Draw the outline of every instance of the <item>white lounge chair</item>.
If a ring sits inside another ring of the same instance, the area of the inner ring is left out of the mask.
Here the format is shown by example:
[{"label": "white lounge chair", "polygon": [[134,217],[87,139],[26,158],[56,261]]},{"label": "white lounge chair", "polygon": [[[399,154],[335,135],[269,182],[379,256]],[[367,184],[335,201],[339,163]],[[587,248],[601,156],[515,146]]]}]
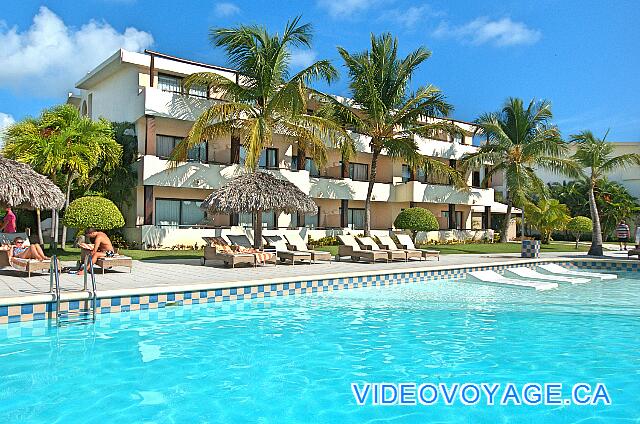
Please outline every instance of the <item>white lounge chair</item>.
[{"label": "white lounge chair", "polygon": [[344,234],[346,235],[338,235],[337,237],[341,244],[339,245],[338,250],[337,260],[344,256],[350,256],[353,261],[366,260],[370,262],[374,262],[379,259],[389,262],[389,257],[386,251],[376,250],[366,250],[362,249],[354,237],[355,236]]},{"label": "white lounge chair", "polygon": [[286,233],[285,236],[288,242],[287,246],[290,250],[295,251],[305,252],[311,255],[312,262],[315,262],[317,260],[325,260],[331,262],[332,256],[330,252],[319,250],[314,250],[309,248],[307,244],[298,233]]},{"label": "white lounge chair", "polygon": [[408,250],[416,250],[421,252],[423,258],[432,257],[436,257],[439,262],[440,257],[440,253],[438,250],[424,249],[420,249],[416,248],[410,236],[405,234],[397,234],[396,236],[401,247]]},{"label": "white lounge chair", "polygon": [[268,246],[275,247],[277,255],[281,262],[290,261],[292,265],[295,265],[296,261],[308,261],[310,264],[312,261],[312,256],[310,252],[305,251],[301,251],[289,250],[287,242],[283,236],[279,235],[265,235],[264,238],[267,242]]},{"label": "white lounge chair", "polygon": [[543,274],[536,271],[530,268],[526,267],[513,267],[506,270],[509,273],[515,274],[516,276],[524,278],[533,279],[540,281],[552,281],[569,283],[574,284],[582,284],[591,282],[590,278],[581,278],[571,277]]},{"label": "white lounge chair", "polygon": [[553,274],[557,274],[570,275],[582,277],[593,278],[604,280],[610,280],[617,279],[617,274],[601,273],[593,272],[579,271],[568,269],[557,264],[551,263],[546,264],[538,264],[537,266],[545,271]]},{"label": "white lounge chair", "polygon": [[506,277],[491,270],[485,270],[481,271],[475,271],[467,273],[483,283],[487,283],[499,286],[516,287],[534,289],[537,291],[543,291],[553,289],[558,287],[558,283],[545,282],[541,281],[523,280],[515,279]]},{"label": "white lounge chair", "polygon": [[397,259],[407,261],[407,255],[405,251],[397,249],[393,250],[384,249],[380,248],[371,237],[356,237],[357,241],[367,250],[374,251],[384,252],[388,255],[388,259],[391,260]]},{"label": "white lounge chair", "polygon": [[424,258],[421,251],[416,249],[399,249],[396,244],[390,236],[378,236],[380,243],[383,247],[385,249],[393,251],[397,251],[399,250],[403,251],[406,256],[407,262],[411,258],[416,258],[420,260]]}]

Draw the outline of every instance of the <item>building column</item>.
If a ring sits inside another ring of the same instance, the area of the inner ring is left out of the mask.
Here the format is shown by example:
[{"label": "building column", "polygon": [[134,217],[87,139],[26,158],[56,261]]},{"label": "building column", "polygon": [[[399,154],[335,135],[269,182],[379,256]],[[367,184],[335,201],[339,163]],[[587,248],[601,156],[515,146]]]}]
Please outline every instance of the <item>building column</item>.
[{"label": "building column", "polygon": [[153,225],[153,190],[154,186],[146,185],[144,187],[144,216],[143,225]]},{"label": "building column", "polygon": [[449,204],[449,221],[448,225],[449,229],[455,229],[456,227],[455,212],[456,212],[455,208],[455,204]]},{"label": "building column", "polygon": [[491,206],[489,205],[490,206],[485,206],[485,209],[483,217],[483,229],[490,229],[491,227]]},{"label": "building column", "polygon": [[155,155],[156,130],[156,126],[155,117],[147,115],[145,117],[145,148],[144,155]]},{"label": "building column", "polygon": [[347,228],[348,226],[348,200],[344,199],[341,200],[340,217],[340,222],[341,228]]}]

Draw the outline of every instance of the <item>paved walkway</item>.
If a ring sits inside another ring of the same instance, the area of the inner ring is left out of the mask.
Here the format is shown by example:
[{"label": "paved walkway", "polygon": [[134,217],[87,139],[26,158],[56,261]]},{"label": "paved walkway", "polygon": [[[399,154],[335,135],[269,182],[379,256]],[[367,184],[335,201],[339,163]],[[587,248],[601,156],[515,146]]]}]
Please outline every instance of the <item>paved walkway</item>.
[{"label": "paved walkway", "polygon": [[[198,259],[157,260],[134,261],[134,267],[131,273],[125,268],[108,271],[103,275],[97,274],[98,296],[107,295],[110,291],[114,295],[159,293],[164,289],[175,291],[186,290],[197,290],[204,287],[215,288],[253,284],[260,280],[272,282],[294,280],[303,277],[307,279],[315,279],[383,273],[401,270],[418,270],[471,265],[524,262],[518,254],[489,254],[483,255],[457,254],[442,256],[440,261],[433,260],[368,264],[364,263],[354,263],[348,260],[339,262],[291,265],[271,265],[252,267],[224,268],[218,265],[201,266]],[[29,280],[25,274],[4,267],[0,272],[0,305],[22,303],[30,301],[50,301],[48,274],[41,275],[33,274]],[[62,273],[60,283],[63,294],[81,290],[83,285],[83,277]],[[544,253],[541,258],[546,259],[585,257],[585,254],[574,254],[570,253]]]}]

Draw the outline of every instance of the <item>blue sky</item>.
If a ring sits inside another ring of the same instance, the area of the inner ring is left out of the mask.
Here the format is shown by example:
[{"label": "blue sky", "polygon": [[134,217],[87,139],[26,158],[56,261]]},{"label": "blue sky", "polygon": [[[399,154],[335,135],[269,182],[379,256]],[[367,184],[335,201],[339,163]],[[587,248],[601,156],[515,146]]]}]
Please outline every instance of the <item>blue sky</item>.
[{"label": "blue sky", "polygon": [[5,0],[0,3],[0,126],[28,115],[37,115],[42,108],[66,101],[66,94],[83,74],[120,47],[138,50],[148,48],[191,59],[225,65],[224,53],[209,46],[207,35],[209,28],[247,23],[265,24],[270,30],[281,30],[287,20],[299,14],[316,28],[312,50],[295,52],[295,66],[300,66],[313,59],[330,58],[341,72],[341,79],[328,89],[335,94],[348,95],[348,82],[335,48],[339,45],[353,52],[366,49],[370,33],[391,32],[397,36],[403,54],[423,44],[434,53],[416,75],[412,85],[433,84],[441,88],[455,108],[453,118],[470,121],[484,112],[497,110],[508,96],[552,100],[555,120],[565,136],[583,129],[590,129],[600,136],[610,127],[609,141],[640,141],[640,8],[637,1],[512,1],[498,0],[480,1],[328,0],[291,1],[170,1],[114,0],[52,1]]}]

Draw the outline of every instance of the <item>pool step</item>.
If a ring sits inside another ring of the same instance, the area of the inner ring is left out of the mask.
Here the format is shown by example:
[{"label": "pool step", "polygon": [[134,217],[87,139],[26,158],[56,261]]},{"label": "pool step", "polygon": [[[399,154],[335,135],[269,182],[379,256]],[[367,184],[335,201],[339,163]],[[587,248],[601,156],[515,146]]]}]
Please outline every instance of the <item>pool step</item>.
[{"label": "pool step", "polygon": [[553,275],[543,274],[533,269],[526,267],[512,267],[506,269],[507,275],[513,274],[517,279],[517,277],[529,279],[533,279],[539,281],[550,281],[562,283],[581,284],[590,283],[592,279],[583,277],[571,277],[559,275]]},{"label": "pool step", "polygon": [[533,289],[537,291],[543,291],[558,288],[558,284],[551,282],[515,279],[506,277],[492,270],[486,270],[482,271],[476,271],[470,272],[467,274],[484,284],[488,284],[498,286]]},{"label": "pool step", "polygon": [[57,314],[57,325],[62,326],[76,324],[89,324],[94,322],[93,307],[88,309],[83,309],[71,311],[62,311]]}]

